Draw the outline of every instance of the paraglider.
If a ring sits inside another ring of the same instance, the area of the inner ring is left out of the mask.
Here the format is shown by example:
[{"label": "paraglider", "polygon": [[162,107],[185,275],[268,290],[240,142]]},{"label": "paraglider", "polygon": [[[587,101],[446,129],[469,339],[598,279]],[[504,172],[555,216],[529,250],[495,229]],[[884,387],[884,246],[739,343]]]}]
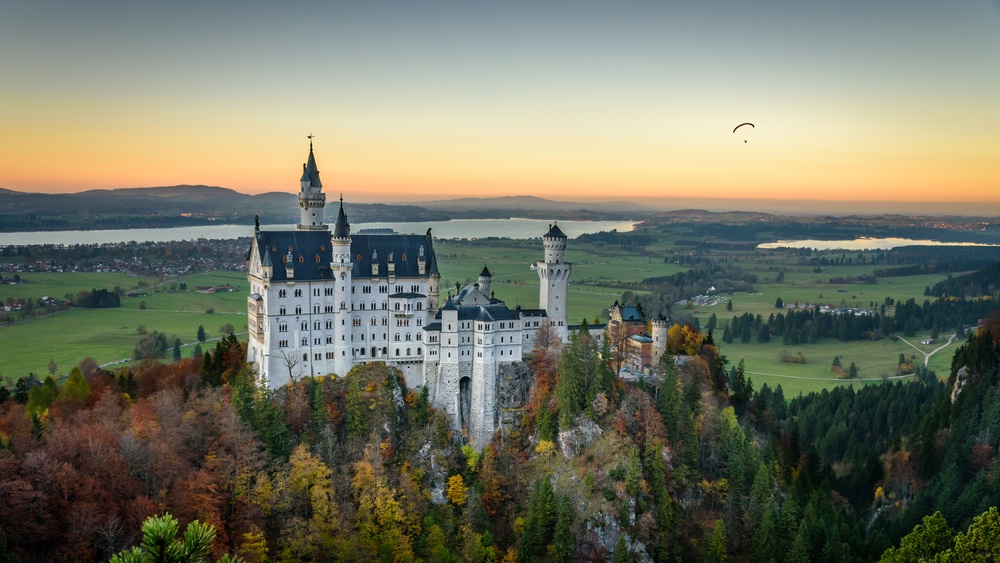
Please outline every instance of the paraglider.
[{"label": "paraglider", "polygon": [[[745,122],[738,125],[733,129],[733,133],[735,133],[739,128],[747,125],[751,127],[751,128],[755,128],[754,124],[749,122]],[[748,141],[744,140],[745,144]]]}]

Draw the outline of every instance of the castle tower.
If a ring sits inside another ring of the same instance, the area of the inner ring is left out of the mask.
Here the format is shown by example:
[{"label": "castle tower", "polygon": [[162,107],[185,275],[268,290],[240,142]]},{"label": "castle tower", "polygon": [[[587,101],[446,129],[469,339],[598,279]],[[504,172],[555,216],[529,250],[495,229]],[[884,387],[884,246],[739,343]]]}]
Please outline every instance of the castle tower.
[{"label": "castle tower", "polygon": [[652,339],[651,354],[651,364],[655,370],[658,365],[661,357],[665,354],[668,332],[668,321],[661,315],[660,317],[651,321],[651,335]]},{"label": "castle tower", "polygon": [[435,254],[431,251],[433,244],[431,229],[428,228],[426,234],[426,244],[430,255],[426,266],[428,274],[428,318],[433,319],[437,313],[439,307],[440,291],[439,287],[441,277],[439,272]]},{"label": "castle tower", "polygon": [[490,298],[491,288],[492,276],[490,272],[485,265],[483,269],[479,276],[478,280],[479,288],[480,292]]},{"label": "castle tower", "polygon": [[314,158],[312,142],[310,134],[310,149],[307,163],[303,163],[303,171],[300,181],[300,192],[298,196],[301,216],[297,229],[306,231],[327,230],[328,226],[323,223],[325,202],[326,197],[322,190],[322,184],[319,177],[319,172]]},{"label": "castle tower", "polygon": [[568,282],[572,269],[572,264],[565,262],[565,252],[567,244],[567,237],[554,223],[543,237],[544,254],[545,260],[535,263],[535,268],[540,280],[539,307],[545,310],[550,324],[557,332],[561,340],[565,342],[568,336],[567,317],[567,304]]},{"label": "castle tower", "polygon": [[341,195],[338,215],[331,238],[331,269],[334,279],[333,297],[334,325],[337,334],[334,339],[334,372],[340,376],[345,376],[350,370],[353,363],[351,338],[347,338],[352,330],[351,292],[353,263],[351,253],[351,239],[349,222],[343,207],[343,199]]}]

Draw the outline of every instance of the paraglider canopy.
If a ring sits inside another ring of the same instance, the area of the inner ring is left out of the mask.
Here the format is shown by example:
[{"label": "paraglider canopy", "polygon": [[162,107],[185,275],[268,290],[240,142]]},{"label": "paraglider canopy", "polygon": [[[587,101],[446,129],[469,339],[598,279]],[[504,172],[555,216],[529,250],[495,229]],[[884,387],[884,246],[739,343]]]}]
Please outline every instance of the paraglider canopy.
[{"label": "paraglider canopy", "polygon": [[[739,129],[744,126],[750,126],[751,128],[755,128],[754,124],[749,122],[745,122],[738,125],[733,129],[733,133],[734,133]],[[746,143],[747,142],[745,138],[744,143]]]}]

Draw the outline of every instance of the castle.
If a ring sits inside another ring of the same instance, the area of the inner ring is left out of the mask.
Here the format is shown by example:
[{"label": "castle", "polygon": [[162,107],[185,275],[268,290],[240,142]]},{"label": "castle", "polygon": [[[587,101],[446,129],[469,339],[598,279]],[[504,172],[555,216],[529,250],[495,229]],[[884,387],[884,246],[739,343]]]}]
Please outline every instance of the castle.
[{"label": "castle", "polygon": [[499,423],[503,379],[522,368],[524,355],[532,349],[539,329],[547,325],[563,341],[567,340],[567,288],[573,265],[565,261],[567,238],[555,224],[543,236],[544,258],[532,265],[540,280],[539,309],[511,309],[493,294],[491,273],[484,267],[476,282],[458,288],[441,302],[440,277],[430,229],[423,235],[397,234],[352,234],[342,198],[333,228],[323,222],[326,199],[310,141],[309,157],[303,166],[298,197],[301,219],[294,231],[263,231],[257,223],[247,258],[249,283],[247,361],[254,364],[259,377],[272,389],[302,377],[335,374],[343,377],[357,364],[381,361],[400,370],[410,388],[427,387],[432,405],[450,414],[456,429],[465,432],[474,444],[486,444]]}]

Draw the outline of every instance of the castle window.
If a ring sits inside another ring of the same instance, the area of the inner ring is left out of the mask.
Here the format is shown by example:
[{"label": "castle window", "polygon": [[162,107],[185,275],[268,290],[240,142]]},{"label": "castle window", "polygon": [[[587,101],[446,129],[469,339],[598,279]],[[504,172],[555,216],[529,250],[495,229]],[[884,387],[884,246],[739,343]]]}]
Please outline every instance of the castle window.
[{"label": "castle window", "polygon": [[279,344],[279,348],[284,348],[288,347],[288,340],[280,340],[278,344]]},{"label": "castle window", "polygon": [[[304,346],[308,346],[308,339],[305,337],[304,336],[301,340],[301,345]],[[303,358],[306,359],[308,358]]]},{"label": "castle window", "polygon": [[407,256],[404,252],[401,256],[402,261],[406,261],[407,260]]},{"label": "castle window", "polygon": [[298,258],[298,260],[300,263],[304,263],[304,256],[300,255]]},{"label": "castle window", "polygon": [[317,254],[315,257],[315,261],[316,263],[320,263],[321,259],[321,256]]},{"label": "castle window", "polygon": [[406,354],[407,356],[411,355],[411,348],[407,348],[406,350]]},{"label": "castle window", "polygon": [[298,305],[295,309],[295,314],[301,314],[302,310],[303,309],[299,306]]},{"label": "castle window", "polygon": [[287,325],[285,324],[279,324],[278,329],[279,332],[287,332]]},{"label": "castle window", "polygon": [[356,261],[361,261],[361,255],[362,254],[358,253],[355,258]]},{"label": "castle window", "polygon": [[296,289],[294,293],[295,297],[301,297],[302,295],[302,290],[300,289]]},{"label": "castle window", "polygon": [[308,329],[308,325],[307,322],[303,321],[300,326],[301,326],[301,330],[306,330]]},{"label": "castle window", "polygon": [[371,326],[377,326],[377,319],[373,317],[371,320]]},{"label": "castle window", "polygon": [[279,307],[279,315],[285,315],[286,313],[286,309],[285,307],[281,307],[280,309]]},{"label": "castle window", "polygon": [[287,294],[286,290],[284,289],[280,289],[278,293],[278,297],[281,298],[285,298]]},{"label": "castle window", "polygon": [[418,356],[421,355],[422,351],[422,349],[418,347],[416,353]]},{"label": "castle window", "polygon": [[326,344],[332,344],[333,342],[333,337],[326,337]]},{"label": "castle window", "polygon": [[397,348],[395,350],[395,355],[398,356],[400,355],[400,350],[401,349]]}]

